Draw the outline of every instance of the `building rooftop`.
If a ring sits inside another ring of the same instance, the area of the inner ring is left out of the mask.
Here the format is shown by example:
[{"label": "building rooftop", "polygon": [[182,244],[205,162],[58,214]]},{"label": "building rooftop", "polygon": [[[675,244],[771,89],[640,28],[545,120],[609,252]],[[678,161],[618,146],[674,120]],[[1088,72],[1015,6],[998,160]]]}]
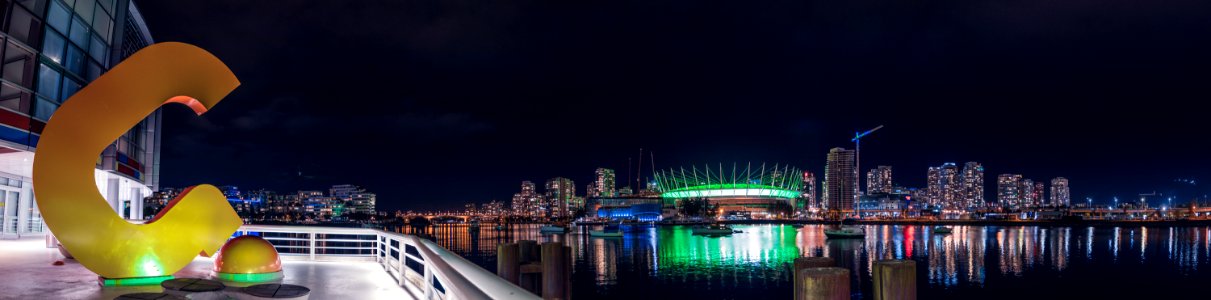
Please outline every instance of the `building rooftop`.
[{"label": "building rooftop", "polygon": [[[97,276],[72,259],[64,259],[57,249],[47,248],[44,238],[40,236],[11,240],[0,240],[0,299],[112,299],[123,294],[142,292],[162,292],[160,285],[122,287],[103,287],[98,284]],[[379,263],[354,261],[326,262],[283,260],[284,278],[281,283],[301,285],[311,289],[311,299],[415,299],[412,295],[401,288]],[[213,265],[212,258],[198,257],[189,266],[174,274],[178,278],[212,278],[210,269]],[[252,284],[223,282],[229,286],[246,286]],[[55,267],[54,262],[62,260],[65,264]]]}]

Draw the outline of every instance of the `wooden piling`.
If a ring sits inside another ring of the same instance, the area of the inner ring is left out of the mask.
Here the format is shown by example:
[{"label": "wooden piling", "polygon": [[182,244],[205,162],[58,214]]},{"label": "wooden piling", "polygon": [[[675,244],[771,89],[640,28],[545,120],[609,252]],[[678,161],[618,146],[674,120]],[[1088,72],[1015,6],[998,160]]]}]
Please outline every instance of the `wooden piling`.
[{"label": "wooden piling", "polygon": [[[836,265],[834,260],[829,257],[799,257],[794,260],[792,272],[794,278],[793,282],[799,282],[799,270],[810,268],[814,268],[835,267]],[[799,289],[795,289],[795,299],[799,299],[798,292],[799,294]]]},{"label": "wooden piling", "polygon": [[850,271],[846,269],[834,267],[825,267],[823,268],[808,268],[796,270],[796,280],[794,284],[795,294],[795,300],[850,300]]},{"label": "wooden piling", "polygon": [[542,244],[541,249],[542,273],[542,298],[549,300],[558,299],[563,300],[570,299],[570,276],[571,270],[570,247],[565,246],[560,242],[550,242]]},{"label": "wooden piling", "polygon": [[912,260],[881,260],[875,262],[873,268],[873,291],[875,300],[916,300],[916,263]]},{"label": "wooden piling", "polygon": [[520,262],[523,264],[531,262],[538,262],[540,258],[540,248],[537,242],[532,240],[522,240],[518,241]]},{"label": "wooden piling", "polygon": [[504,243],[498,244],[497,251],[497,275],[502,278],[517,285],[520,274],[519,248],[517,243]]}]

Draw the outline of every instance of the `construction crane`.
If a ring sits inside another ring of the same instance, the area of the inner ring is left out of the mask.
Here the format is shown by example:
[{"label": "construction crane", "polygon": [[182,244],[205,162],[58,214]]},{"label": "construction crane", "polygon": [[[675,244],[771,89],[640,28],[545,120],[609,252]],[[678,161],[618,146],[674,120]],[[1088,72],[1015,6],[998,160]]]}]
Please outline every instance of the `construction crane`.
[{"label": "construction crane", "polygon": [[883,125],[879,125],[879,126],[861,133],[857,132],[852,140],[855,144],[855,162],[854,171],[855,175],[854,196],[854,209],[855,213],[858,213],[860,196],[858,196],[858,192],[861,188],[860,184],[861,180],[860,163],[860,139],[884,127]]}]

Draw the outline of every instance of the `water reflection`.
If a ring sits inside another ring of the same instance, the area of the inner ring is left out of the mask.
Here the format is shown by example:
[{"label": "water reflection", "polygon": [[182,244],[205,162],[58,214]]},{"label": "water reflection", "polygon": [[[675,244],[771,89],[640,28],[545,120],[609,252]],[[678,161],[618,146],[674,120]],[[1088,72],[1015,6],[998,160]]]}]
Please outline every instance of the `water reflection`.
[{"label": "water reflection", "polygon": [[[799,228],[783,225],[734,226],[744,232],[724,237],[693,236],[687,226],[631,227],[623,238],[592,238],[587,233],[588,227],[563,235],[538,234],[537,225],[517,225],[505,230],[495,230],[492,226],[441,225],[424,229],[440,244],[494,272],[496,244],[520,240],[561,241],[571,246],[577,258],[572,281],[579,298],[603,298],[650,297],[655,294],[707,298],[787,298],[791,295],[790,263],[799,256],[822,256],[834,258],[840,267],[851,269],[855,298],[870,298],[860,292],[869,289],[873,261],[881,259],[916,259],[924,280],[918,280],[922,298],[962,298],[966,291],[982,288],[988,284],[1010,282],[1028,284],[1081,276],[1107,277],[1139,275],[1124,272],[1161,271],[1179,271],[1187,275],[1208,276],[1194,272],[1211,258],[1211,227],[1168,228],[1128,227],[1103,228],[972,226],[954,226],[951,234],[934,234],[932,226],[904,226],[890,225],[866,226],[868,234],[865,239],[827,240],[818,224]],[[1079,270],[1069,271],[1075,265]]]}]

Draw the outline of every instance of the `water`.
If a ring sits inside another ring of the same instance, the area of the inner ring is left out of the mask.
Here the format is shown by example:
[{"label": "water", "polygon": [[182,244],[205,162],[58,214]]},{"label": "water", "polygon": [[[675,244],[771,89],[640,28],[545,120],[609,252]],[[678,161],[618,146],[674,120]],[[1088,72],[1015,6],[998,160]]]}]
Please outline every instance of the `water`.
[{"label": "water", "polygon": [[736,225],[743,232],[724,237],[693,236],[688,226],[630,227],[623,238],[591,238],[586,227],[565,235],[539,235],[537,225],[517,225],[507,232],[495,231],[492,226],[440,225],[427,230],[441,245],[495,273],[497,244],[519,240],[562,241],[570,246],[576,258],[573,274],[573,296],[577,299],[647,299],[651,298],[714,299],[791,299],[792,289],[790,264],[799,256],[826,256],[835,258],[841,267],[851,270],[854,299],[870,299],[872,261],[882,259],[911,259],[917,262],[919,299],[1046,299],[1208,298],[1211,291],[1201,289],[1203,283],[1211,282],[1211,242],[1211,227],[1095,227],[979,226],[955,226],[952,234],[933,234],[928,226],[869,225],[865,239],[828,240],[822,232],[822,225],[808,225],[798,229],[787,225]]}]

